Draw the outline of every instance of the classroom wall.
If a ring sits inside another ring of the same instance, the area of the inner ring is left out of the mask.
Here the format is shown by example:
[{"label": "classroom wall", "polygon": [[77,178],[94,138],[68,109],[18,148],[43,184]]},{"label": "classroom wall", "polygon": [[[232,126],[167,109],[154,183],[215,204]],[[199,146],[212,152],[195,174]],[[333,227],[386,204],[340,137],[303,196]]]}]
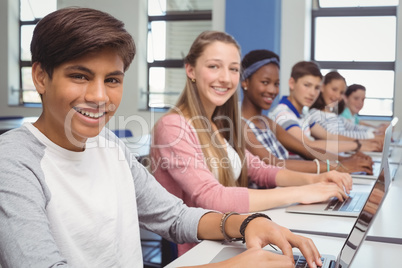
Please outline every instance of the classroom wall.
[{"label": "classroom wall", "polygon": [[[401,121],[402,117],[402,89],[401,91],[402,85],[402,8],[398,4],[397,19],[398,21],[397,26],[397,35],[396,58],[395,78],[394,97],[394,116],[397,116]],[[402,125],[400,121],[395,127],[398,131],[402,131]]]},{"label": "classroom wall", "polygon": [[[233,36],[240,45],[242,57],[252,50],[259,49],[268,49],[280,55],[280,51],[281,9],[281,0],[249,0],[246,5],[244,0],[228,0],[225,11],[225,31]],[[240,100],[243,100],[243,93],[241,89],[239,92]],[[277,103],[279,98],[276,98],[273,105]],[[263,111],[266,115],[268,111]]]},{"label": "classroom wall", "polygon": [[238,42],[240,44],[243,56],[252,50],[259,49],[268,49],[280,55],[280,40],[281,18],[281,0],[272,0],[268,1],[264,0],[249,0],[245,6],[245,0],[229,0],[230,2],[226,4],[225,17],[225,31],[233,36]]},{"label": "classroom wall", "polygon": [[[287,83],[292,65],[298,61],[310,58],[310,37],[309,32],[311,20],[310,16],[311,0],[223,0],[214,2],[213,19],[213,26],[215,30],[225,30],[238,40],[242,48],[243,55],[252,49],[265,48],[272,50],[281,55],[281,81],[280,94],[287,95],[288,91]],[[137,45],[138,52],[134,61],[126,75],[123,99],[111,128],[130,128],[136,136],[147,133],[162,113],[153,113],[143,110],[144,104],[141,100],[145,97],[140,92],[146,90],[146,35],[147,27],[146,0],[129,1],[125,0],[99,0],[95,1],[85,0],[58,0],[58,6],[62,7],[74,5],[96,8],[110,13],[125,22],[127,29],[133,36]],[[0,99],[0,116],[14,115],[31,116],[36,116],[40,114],[41,108],[28,108],[8,105],[9,98],[15,99],[15,94],[7,94],[11,87],[18,88],[18,65],[17,61],[18,53],[18,23],[14,23],[18,17],[18,5],[15,0],[2,0],[0,4],[0,35],[10,37],[0,39]],[[397,59],[395,89],[402,87],[402,48],[397,45]],[[398,43],[402,43],[402,22],[398,19]],[[402,91],[395,90],[395,104],[402,102]],[[394,114],[402,118],[402,105],[395,105]],[[402,18],[401,10],[398,9],[399,18]],[[402,124],[398,124],[400,128]]]},{"label": "classroom wall", "polygon": [[9,95],[9,90],[12,89],[18,90],[19,86],[19,50],[18,52],[19,45],[18,41],[19,39],[18,35],[19,31],[18,19],[19,15],[19,1],[11,0],[2,0],[0,3],[0,36],[4,37],[0,39],[0,116],[13,116],[17,115],[28,116],[39,116],[41,109],[37,108],[28,108],[10,105],[8,104],[11,103],[18,104],[18,92],[16,91]]}]

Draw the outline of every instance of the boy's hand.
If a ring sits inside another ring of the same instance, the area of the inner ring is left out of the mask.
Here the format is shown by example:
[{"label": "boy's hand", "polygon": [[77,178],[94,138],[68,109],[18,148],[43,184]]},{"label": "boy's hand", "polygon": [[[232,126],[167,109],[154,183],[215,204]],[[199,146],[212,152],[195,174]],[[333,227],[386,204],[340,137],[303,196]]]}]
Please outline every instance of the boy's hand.
[{"label": "boy's hand", "polygon": [[298,247],[306,259],[310,267],[322,266],[320,254],[311,239],[298,235],[294,234],[288,229],[280,226],[270,220],[262,217],[258,217],[250,221],[245,231],[246,248],[262,248],[269,244],[274,244],[282,251],[284,255],[288,257],[293,261],[293,256],[292,247]]}]

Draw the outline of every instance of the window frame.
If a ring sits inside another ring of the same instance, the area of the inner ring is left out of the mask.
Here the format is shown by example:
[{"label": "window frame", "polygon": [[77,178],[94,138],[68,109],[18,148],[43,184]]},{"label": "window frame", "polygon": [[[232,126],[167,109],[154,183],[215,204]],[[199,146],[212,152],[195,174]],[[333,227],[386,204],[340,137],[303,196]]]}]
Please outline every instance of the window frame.
[{"label": "window frame", "polygon": [[32,61],[22,60],[21,46],[22,38],[22,27],[25,26],[29,25],[33,25],[35,26],[40,20],[40,18],[35,18],[34,20],[26,21],[22,21],[19,13],[19,47],[18,51],[19,57],[19,99],[19,106],[24,106],[41,105],[41,103],[32,102],[25,102],[23,97],[24,93],[24,91],[32,91],[23,88],[23,73],[22,69],[25,67],[32,67]]},{"label": "window frame", "polygon": [[[397,19],[397,6],[381,6],[379,7],[347,7],[335,8],[327,7],[329,8],[317,7],[312,9],[311,26],[311,60],[317,62],[322,69],[337,69],[360,70],[382,70],[393,71],[395,74],[396,58],[393,62],[377,61],[373,62],[367,61],[320,61],[315,59],[315,50],[316,18],[321,17],[356,17],[379,16],[395,16]],[[372,115],[361,116],[368,119],[371,118],[384,118],[384,116],[372,114]],[[393,100],[392,109],[392,114],[395,115],[394,109],[395,103]],[[394,86],[393,99],[395,98],[395,88]]]},{"label": "window frame", "polygon": [[[157,21],[173,22],[174,21],[203,21],[207,20],[212,21],[212,10],[194,10],[190,11],[169,11],[164,15],[148,15],[148,34],[151,30],[151,23]],[[150,69],[154,67],[169,68],[184,68],[184,59],[167,59],[163,60],[155,60],[152,62],[147,62],[147,80],[146,103],[146,110],[156,110],[154,109],[162,110],[167,110],[171,107],[168,106],[155,108],[149,105],[150,99],[150,95],[155,93],[151,92],[149,80],[150,76]],[[155,94],[170,95],[172,94],[168,92],[159,93],[159,92]]]}]

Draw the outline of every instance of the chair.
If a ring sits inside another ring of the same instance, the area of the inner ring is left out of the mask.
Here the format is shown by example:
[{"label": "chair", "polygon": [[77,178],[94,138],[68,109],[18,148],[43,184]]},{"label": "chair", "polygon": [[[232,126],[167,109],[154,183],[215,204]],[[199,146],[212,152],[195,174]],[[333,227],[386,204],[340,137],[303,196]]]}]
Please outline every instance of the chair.
[{"label": "chair", "polygon": [[12,129],[20,127],[23,123],[23,117],[21,116],[0,116],[0,134],[2,134]]},{"label": "chair", "polygon": [[118,137],[121,138],[133,137],[133,135],[131,131],[132,130],[126,129],[116,129],[111,131]]}]

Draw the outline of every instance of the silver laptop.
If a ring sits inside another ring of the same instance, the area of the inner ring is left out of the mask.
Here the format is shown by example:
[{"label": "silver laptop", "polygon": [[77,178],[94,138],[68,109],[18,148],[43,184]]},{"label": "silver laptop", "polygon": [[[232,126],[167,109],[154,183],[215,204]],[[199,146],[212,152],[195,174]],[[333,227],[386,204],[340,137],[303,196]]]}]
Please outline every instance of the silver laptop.
[{"label": "silver laptop", "polygon": [[[386,164],[379,175],[374,186],[367,199],[362,210],[359,214],[352,229],[347,238],[340,252],[337,257],[330,255],[322,254],[323,268],[348,268],[352,263],[356,254],[364,241],[375,218],[378,213],[388,191],[389,183],[390,182],[388,164]],[[245,248],[229,247],[225,247],[215,256],[211,263],[219,262],[232,257],[246,250]],[[294,256],[296,267],[308,267],[305,258],[299,253],[294,253]]]},{"label": "silver laptop", "polygon": [[[386,159],[391,156],[391,143],[393,131],[393,127],[395,126],[398,121],[398,117],[394,117],[385,132],[384,139],[383,148],[383,152],[379,153],[381,154],[381,162],[375,162],[373,166],[373,175],[368,175],[364,173],[358,173],[360,172],[353,173],[351,174],[353,178],[366,179],[373,179],[375,180],[378,176],[382,167],[383,163]],[[391,179],[393,179],[396,173],[399,166],[399,164],[389,164],[390,174]],[[371,154],[365,153],[369,155]]]},{"label": "silver laptop", "polygon": [[[355,191],[351,191],[348,199],[341,201],[335,197],[330,199],[329,201],[318,203],[305,205],[303,204],[299,204],[287,207],[285,212],[297,213],[310,214],[327,215],[340,216],[353,217],[357,217],[361,211],[369,195],[368,191],[361,192]],[[387,174],[385,183],[388,187],[391,181],[388,161],[388,157],[384,157],[382,162],[381,169],[381,173],[385,166]],[[380,173],[376,180],[379,181],[380,177]]]}]

